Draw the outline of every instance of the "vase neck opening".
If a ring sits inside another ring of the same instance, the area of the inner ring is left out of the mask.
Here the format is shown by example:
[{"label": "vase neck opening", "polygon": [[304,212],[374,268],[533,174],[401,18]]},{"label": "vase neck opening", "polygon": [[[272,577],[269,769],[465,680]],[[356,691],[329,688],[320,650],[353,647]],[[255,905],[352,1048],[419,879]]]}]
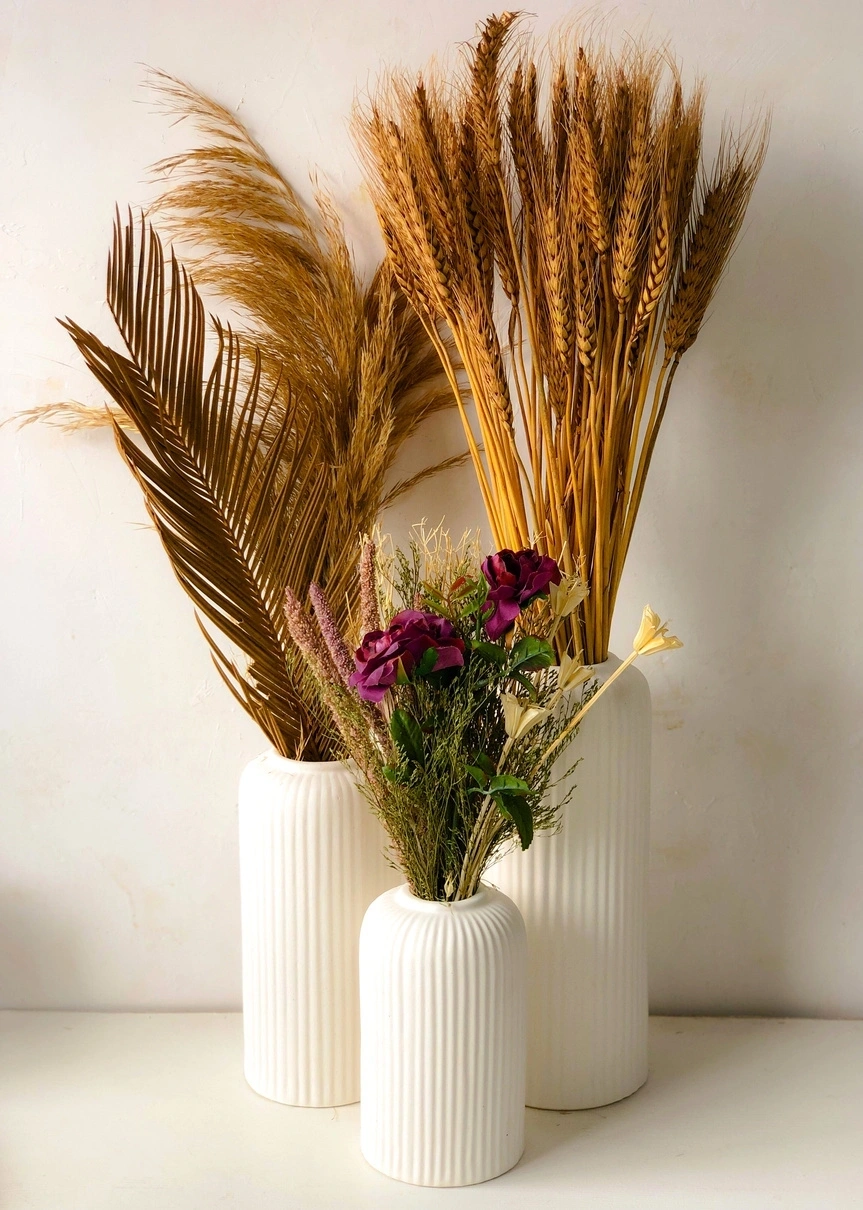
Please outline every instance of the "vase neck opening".
[{"label": "vase neck opening", "polygon": [[427,900],[414,895],[406,883],[396,889],[396,896],[403,905],[415,911],[439,912],[444,911],[461,911],[484,906],[493,895],[492,889],[484,884],[480,884],[479,888],[474,895],[466,899],[454,901]]},{"label": "vase neck opening", "polygon": [[282,756],[273,748],[261,755],[260,759],[274,772],[281,772],[296,775],[310,775],[325,772],[349,771],[343,760],[305,760]]}]

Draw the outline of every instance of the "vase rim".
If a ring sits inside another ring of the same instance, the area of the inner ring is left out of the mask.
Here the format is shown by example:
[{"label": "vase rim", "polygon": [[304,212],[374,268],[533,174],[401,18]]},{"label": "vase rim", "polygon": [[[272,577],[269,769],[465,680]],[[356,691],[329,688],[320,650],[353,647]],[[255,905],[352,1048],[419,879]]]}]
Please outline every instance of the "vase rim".
[{"label": "vase rim", "polygon": [[610,650],[605,660],[586,666],[596,669],[603,669],[613,663],[621,663],[623,660]]},{"label": "vase rim", "polygon": [[349,772],[347,764],[342,760],[313,761],[281,756],[275,749],[271,748],[260,755],[258,759],[274,766],[281,771],[296,773],[308,773],[316,771],[332,771],[340,769]]},{"label": "vase rim", "polygon": [[480,888],[470,898],[452,902],[426,900],[414,895],[405,882],[389,892],[394,896],[413,910],[435,912],[440,910],[453,911],[464,910],[474,906],[479,907],[486,903],[498,893],[494,888],[484,883],[480,883]]}]

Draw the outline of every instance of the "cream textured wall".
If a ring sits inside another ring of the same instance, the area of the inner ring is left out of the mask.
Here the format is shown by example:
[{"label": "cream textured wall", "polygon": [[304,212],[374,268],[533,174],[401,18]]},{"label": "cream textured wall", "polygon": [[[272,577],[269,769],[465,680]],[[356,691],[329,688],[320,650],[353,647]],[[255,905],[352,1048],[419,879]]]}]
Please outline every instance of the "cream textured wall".
[{"label": "cream textured wall", "polygon": [[[672,619],[686,650],[644,665],[654,696],[653,848],[650,914],[652,1000],[658,1011],[863,1015],[863,561],[863,74],[863,7],[855,0],[660,0],[600,5],[614,31],[649,29],[710,80],[710,116],[766,99],[775,104],[772,147],[743,238],[702,336],[681,369],[654,465],[618,609],[615,646],[625,649],[645,599]],[[0,1004],[15,1007],[233,1007],[240,1001],[235,787],[241,766],[264,745],[221,686],[126,469],[105,432],[69,437],[41,428],[0,430],[0,776],[3,842],[0,851]],[[353,95],[388,61],[418,66],[447,43],[468,37],[487,9],[477,0],[323,0],[319,3],[202,0],[0,0],[0,418],[50,400],[101,398],[53,316],[68,313],[109,333],[102,279],[113,205],[146,199],[146,166],[190,137],[158,116],[141,89],[142,62],[182,75],[238,111],[296,183],[317,163],[348,218],[359,256],[369,264],[377,246],[345,120]],[[391,521],[396,530],[421,515],[462,528],[480,514],[469,471],[423,488]],[[404,466],[461,447],[452,422],[419,441]],[[539,29],[566,15],[565,3],[541,4]]]}]

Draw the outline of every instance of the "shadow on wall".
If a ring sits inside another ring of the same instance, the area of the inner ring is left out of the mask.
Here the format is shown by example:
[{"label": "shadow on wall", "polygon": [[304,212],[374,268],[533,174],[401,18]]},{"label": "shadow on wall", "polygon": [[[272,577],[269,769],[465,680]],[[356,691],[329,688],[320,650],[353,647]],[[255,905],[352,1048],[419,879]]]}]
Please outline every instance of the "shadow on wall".
[{"label": "shadow on wall", "polygon": [[844,957],[849,940],[863,941],[863,903],[850,887],[863,855],[863,815],[858,808],[863,736],[863,475],[863,199],[837,163],[824,163],[824,148],[812,150],[813,163],[780,153],[775,137],[744,240],[688,364],[683,362],[655,461],[633,559],[639,583],[669,583],[673,593],[672,613],[689,650],[668,660],[655,701],[651,954],[653,1011],[738,1012],[857,1015],[863,1012],[863,971]]},{"label": "shadow on wall", "polygon": [[56,988],[61,986],[68,995],[70,1003],[86,1003],[88,990],[86,960],[70,928],[53,915],[51,905],[24,890],[8,886],[0,888],[0,1009],[35,1009],[56,1007]]}]

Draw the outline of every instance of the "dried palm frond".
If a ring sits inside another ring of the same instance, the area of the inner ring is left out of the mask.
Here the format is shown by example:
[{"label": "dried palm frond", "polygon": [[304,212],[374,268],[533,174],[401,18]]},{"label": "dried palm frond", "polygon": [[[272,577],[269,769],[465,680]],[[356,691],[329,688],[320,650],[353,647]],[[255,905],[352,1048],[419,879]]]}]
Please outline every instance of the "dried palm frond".
[{"label": "dried palm frond", "polygon": [[[354,442],[353,460],[363,463],[364,447],[375,434],[358,432],[353,421],[360,406],[373,415],[384,393],[392,404],[393,417],[386,448],[387,470],[405,438],[424,420],[453,405],[450,391],[421,321],[408,305],[385,262],[366,285],[358,274],[337,213],[324,193],[317,194],[315,210],[308,208],[265,151],[233,113],[184,82],[161,72],[152,72],[151,85],[167,113],[194,122],[202,144],[158,163],[153,171],[162,188],[148,212],[168,235],[183,244],[183,259],[199,289],[210,292],[239,311],[238,334],[261,350],[263,376],[278,396],[289,389],[319,431],[337,466]],[[99,407],[91,418],[81,407],[81,428],[108,421]]]},{"label": "dried palm frond", "polygon": [[695,339],[737,237],[765,154],[769,123],[759,122],[741,134],[725,133],[713,168],[700,167],[704,91],[699,84],[685,97],[678,69],[665,53],[632,43],[616,58],[604,45],[583,45],[572,29],[541,53],[524,37],[514,41],[518,16],[508,12],[485,22],[461,66],[447,76],[436,69],[416,79],[390,72],[355,122],[393,271],[436,348],[456,394],[459,379],[446,337],[450,337],[470,383],[479,428],[457,399],[492,531],[498,545],[518,548],[537,543],[589,583],[589,594],[564,640],[591,664],[606,659],[613,609],[647,474],[677,365]]},{"label": "dried palm frond", "polygon": [[[339,219],[326,197],[318,196],[316,210],[309,210],[243,125],[223,107],[177,80],[157,73],[156,84],[170,111],[192,119],[203,137],[202,145],[156,166],[164,190],[150,211],[182,243],[197,286],[204,286],[237,311],[239,321],[227,341],[235,383],[221,398],[226,414],[206,421],[237,428],[233,440],[224,437],[219,450],[236,452],[245,443],[266,461],[282,506],[299,510],[278,522],[289,562],[267,573],[266,584],[287,578],[298,592],[313,580],[325,586],[341,624],[356,613],[352,572],[360,536],[373,530],[379,511],[430,473],[460,464],[467,456],[450,458],[388,488],[388,476],[401,445],[423,421],[454,402],[433,346],[385,261],[366,285],[357,274]],[[263,695],[255,692],[260,654],[253,656],[248,679],[232,665],[220,664],[244,704],[285,754],[328,755],[334,751],[331,732],[310,709],[302,667],[296,663],[279,614],[278,633],[282,664],[289,663],[269,718]],[[144,442],[154,441],[155,421],[122,394],[118,379],[110,389],[119,409],[58,405],[37,411],[39,417],[74,429],[102,424],[145,426]],[[178,576],[206,615],[194,589],[199,580],[186,574],[175,538],[157,521]],[[260,583],[244,605],[253,630],[259,613],[269,614],[269,590]],[[180,362],[171,389],[200,402],[200,384],[181,381],[190,363]],[[207,614],[233,642],[246,624],[236,601],[227,628]],[[170,292],[190,315],[195,310],[170,271]],[[97,346],[90,337],[81,347],[95,372]],[[180,406],[167,395],[157,403],[173,414]],[[272,536],[256,521],[250,541]],[[125,241],[114,253],[129,262],[133,254]],[[134,470],[134,442],[120,445]],[[146,264],[155,259],[148,227]],[[251,545],[246,554],[253,564],[262,556]],[[255,351],[255,357],[240,357],[239,347]],[[186,525],[209,523],[190,514]],[[178,480],[174,490],[179,500],[186,490]],[[204,423],[183,412],[187,425]],[[139,331],[145,316],[139,312],[133,322]],[[211,593],[225,587],[208,579]],[[133,323],[129,298],[124,315]],[[240,472],[222,466],[223,477]]]},{"label": "dried palm frond", "polygon": [[260,355],[253,349],[247,383],[241,384],[244,352],[235,333],[213,320],[215,351],[208,370],[204,306],[186,270],[172,257],[166,258],[156,232],[143,219],[137,232],[131,220],[123,228],[118,217],[108,272],[108,303],[127,350],[120,354],[68,318],[64,323],[93,374],[138,431],[140,442],[113,421],[119,449],[143,491],[146,504],[179,580],[205,619],[246,655],[247,667],[241,670],[204,625],[216,665],[229,687],[283,755],[320,755],[328,745],[313,698],[303,693],[303,681],[289,670],[291,647],[281,607],[286,587],[305,588],[306,534],[318,531],[330,487],[330,475],[311,430],[299,431],[294,403],[288,398],[277,427],[264,423],[273,417],[274,398],[262,385]]},{"label": "dried palm frond", "polygon": [[[203,138],[200,146],[161,161],[153,170],[163,189],[149,209],[167,233],[183,244],[183,258],[199,289],[209,290],[239,311],[238,335],[261,351],[261,376],[276,398],[268,423],[278,424],[280,400],[291,394],[303,424],[314,426],[326,457],[335,468],[342,468],[353,492],[376,501],[364,530],[370,529],[383,494],[383,482],[404,440],[425,420],[453,404],[452,392],[419,317],[408,305],[386,262],[365,285],[357,272],[338,216],[326,195],[317,195],[317,212],[310,210],[247,129],[230,111],[183,82],[155,71],[151,83],[169,113],[192,120]],[[73,407],[63,412],[64,427],[93,427],[110,421],[102,408]],[[456,457],[417,473],[410,483],[459,463]],[[52,405],[35,413],[49,421],[60,406]]]}]

